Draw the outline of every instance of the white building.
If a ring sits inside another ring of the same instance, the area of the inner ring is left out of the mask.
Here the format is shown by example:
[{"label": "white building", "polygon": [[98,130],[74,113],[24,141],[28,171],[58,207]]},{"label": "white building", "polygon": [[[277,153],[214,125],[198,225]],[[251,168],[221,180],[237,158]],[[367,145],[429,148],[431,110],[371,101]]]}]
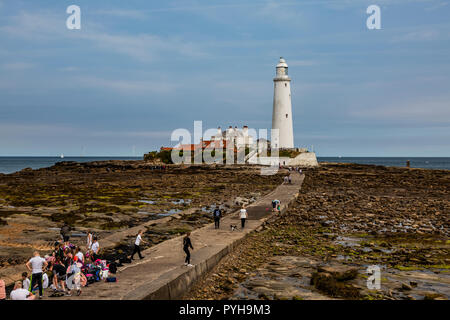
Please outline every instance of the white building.
[{"label": "white building", "polygon": [[234,129],[231,125],[227,130],[222,132],[220,126],[217,130],[217,134],[211,137],[211,141],[226,141],[229,143],[234,142],[237,148],[245,147],[253,144],[253,137],[249,134],[248,130],[248,126],[243,126],[242,130],[237,128],[237,125]]},{"label": "white building", "polygon": [[279,140],[272,134],[272,148],[289,149],[294,148],[293,125],[292,114],[291,95],[290,82],[291,80],[288,75],[288,66],[283,58],[281,56],[279,62],[276,67],[276,76],[273,80],[274,84],[273,115],[272,116],[272,129],[279,129]]}]

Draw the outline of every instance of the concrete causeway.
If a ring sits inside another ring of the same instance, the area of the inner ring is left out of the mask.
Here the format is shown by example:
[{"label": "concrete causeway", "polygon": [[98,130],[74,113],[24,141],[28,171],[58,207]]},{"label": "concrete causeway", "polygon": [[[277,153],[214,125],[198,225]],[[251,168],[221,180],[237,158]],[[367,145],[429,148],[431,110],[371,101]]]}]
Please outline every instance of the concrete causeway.
[{"label": "concrete causeway", "polygon": [[[194,282],[214,267],[219,261],[240,244],[247,234],[259,228],[269,219],[278,213],[272,213],[271,201],[277,199],[281,201],[281,208],[283,212],[297,196],[305,176],[295,172],[291,174],[293,184],[282,184],[273,191],[247,207],[248,217],[245,228],[241,230],[238,212],[233,213],[221,219],[220,230],[214,229],[214,222],[191,232],[191,240],[194,248],[191,252],[191,262],[195,267],[184,266],[184,253],[182,249],[182,236],[165,241],[142,252],[144,259],[134,261],[119,268],[116,276],[118,281],[114,283],[98,282],[83,288],[82,296],[76,296],[45,299],[92,300],[111,300],[178,299],[191,287]],[[230,224],[238,225],[238,230],[231,231]]]}]

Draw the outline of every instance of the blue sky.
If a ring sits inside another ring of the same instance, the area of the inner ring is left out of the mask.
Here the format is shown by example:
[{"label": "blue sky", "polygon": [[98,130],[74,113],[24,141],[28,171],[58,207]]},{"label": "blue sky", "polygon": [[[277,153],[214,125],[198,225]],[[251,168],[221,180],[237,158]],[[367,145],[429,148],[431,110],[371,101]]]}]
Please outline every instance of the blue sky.
[{"label": "blue sky", "polygon": [[[450,0],[348,0],[280,1],[253,0],[203,1],[130,1],[106,0],[36,1],[0,0],[0,155],[124,155],[141,154],[170,144],[170,133],[177,128],[193,129],[193,120],[202,120],[204,129],[210,128],[247,125],[253,128],[271,128],[274,68],[281,55],[288,61],[291,79],[295,142],[297,146],[313,146],[318,156],[450,156]],[[371,3],[381,6],[381,30],[368,30],[366,9]],[[68,30],[66,8],[73,3],[81,7],[81,30]]]}]

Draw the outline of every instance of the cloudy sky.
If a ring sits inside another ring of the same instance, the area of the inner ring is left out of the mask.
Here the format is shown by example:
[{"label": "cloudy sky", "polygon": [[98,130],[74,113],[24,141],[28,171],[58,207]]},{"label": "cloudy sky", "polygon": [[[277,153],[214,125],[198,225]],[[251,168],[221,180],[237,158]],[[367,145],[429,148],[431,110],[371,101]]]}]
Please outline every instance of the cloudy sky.
[{"label": "cloudy sky", "polygon": [[[170,134],[176,128],[193,129],[193,120],[202,120],[204,129],[210,128],[247,125],[253,128],[271,128],[274,67],[281,55],[287,60],[291,78],[295,141],[296,146],[313,146],[319,156],[450,156],[450,0],[303,0],[222,0],[194,1],[44,0],[38,1],[0,0],[0,155],[124,155],[139,155],[164,145],[171,145]],[[381,6],[381,30],[368,30],[366,9],[371,3]],[[81,7],[81,30],[68,30],[66,8],[73,3]]]}]

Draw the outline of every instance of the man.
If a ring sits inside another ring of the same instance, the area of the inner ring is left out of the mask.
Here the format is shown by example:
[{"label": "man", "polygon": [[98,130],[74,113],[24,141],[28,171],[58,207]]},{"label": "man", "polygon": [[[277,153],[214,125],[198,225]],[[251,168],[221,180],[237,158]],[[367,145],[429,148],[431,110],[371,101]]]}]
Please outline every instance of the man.
[{"label": "man", "polygon": [[134,256],[137,252],[140,259],[141,259],[145,258],[141,255],[140,247],[140,243],[145,241],[142,240],[142,238],[143,230],[139,230],[138,234],[135,241],[134,248],[133,252],[131,256],[131,260],[134,260]]},{"label": "man", "polygon": [[99,257],[98,254],[100,249],[97,237],[95,235],[93,239],[93,245],[92,243],[91,249],[93,253],[92,261],[96,261]]},{"label": "man", "polygon": [[71,228],[67,223],[63,223],[65,224],[63,225],[60,232],[63,238],[63,240],[64,244],[68,243],[70,238],[69,235],[70,230],[71,232]]},{"label": "man", "polygon": [[215,229],[219,229],[220,227],[220,220],[222,216],[222,213],[218,206],[217,205],[213,213],[213,214],[215,225]]},{"label": "man", "polygon": [[14,289],[15,290],[11,291],[10,296],[11,300],[33,300],[36,298],[35,297],[32,293],[27,290],[22,288],[22,283],[19,281],[18,280],[15,284]]},{"label": "man", "polygon": [[44,258],[40,257],[39,253],[40,252],[36,251],[34,253],[34,257],[29,260],[26,264],[26,266],[32,273],[31,288],[33,288],[36,283],[37,283],[39,290],[39,299],[41,299],[43,295],[43,277],[42,279],[43,273],[43,269],[45,269],[46,268],[48,264]]}]

